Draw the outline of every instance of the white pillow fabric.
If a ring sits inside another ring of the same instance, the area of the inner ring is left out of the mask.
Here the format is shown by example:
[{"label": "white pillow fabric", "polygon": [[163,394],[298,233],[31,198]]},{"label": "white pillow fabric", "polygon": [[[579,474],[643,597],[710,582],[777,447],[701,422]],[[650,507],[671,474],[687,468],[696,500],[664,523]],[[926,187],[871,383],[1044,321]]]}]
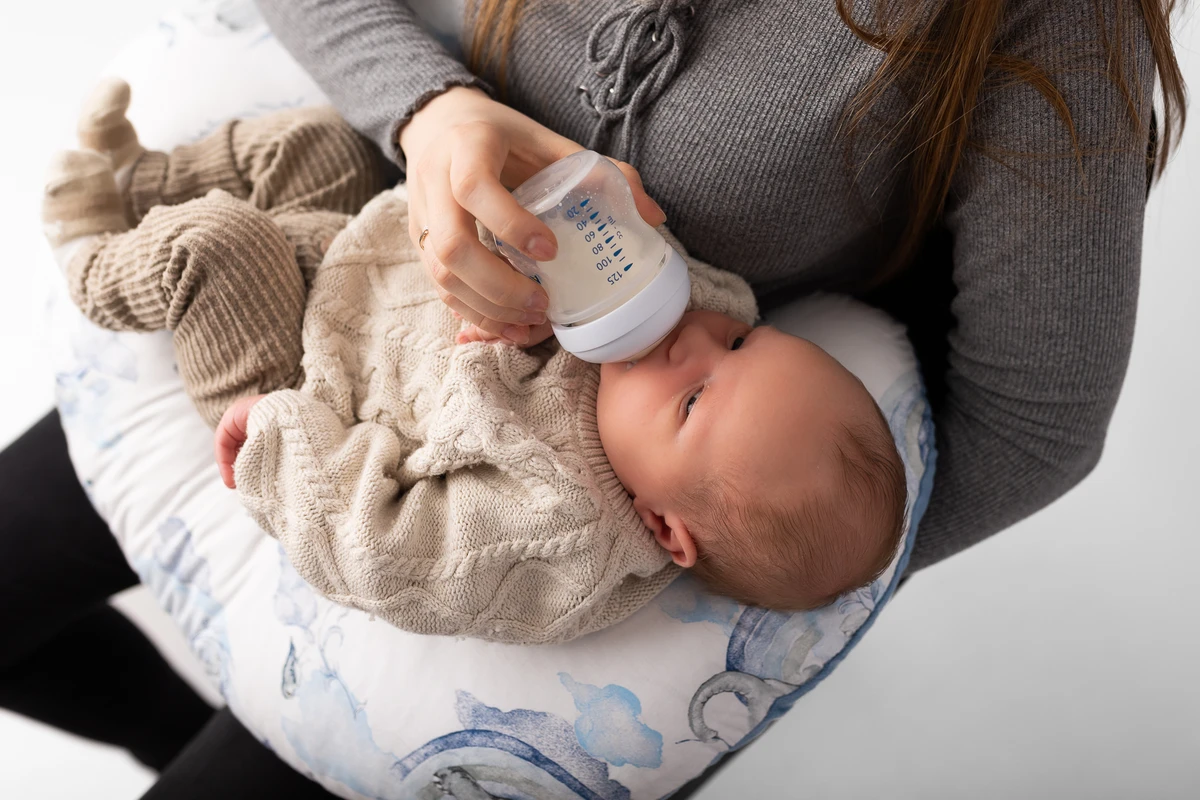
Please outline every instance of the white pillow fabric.
[{"label": "white pillow fabric", "polygon": [[[819,611],[791,615],[746,607],[702,592],[686,575],[624,623],[561,646],[527,647],[410,634],[320,598],[296,575],[274,540],[258,529],[220,481],[212,457],[212,436],[189,402],[175,369],[170,336],[107,333],[84,321],[60,292],[53,307],[59,405],[78,474],[138,574],[178,623],[236,716],[284,760],[344,798],[396,798],[652,798],[665,797],[729,751],[753,739],[835,666],[863,634],[893,590],[913,542],[911,527],[897,560],[877,582]],[[322,102],[320,92],[268,33],[248,0],[196,4],[131,44],[111,68],[134,86],[131,115],[146,145],[161,149],[199,138],[227,118]],[[934,459],[932,426],[912,351],[901,328],[887,316],[844,297],[809,297],[770,315],[767,321],[819,343],[860,377],[884,410],[907,468],[910,522],[919,520],[930,491]]]}]

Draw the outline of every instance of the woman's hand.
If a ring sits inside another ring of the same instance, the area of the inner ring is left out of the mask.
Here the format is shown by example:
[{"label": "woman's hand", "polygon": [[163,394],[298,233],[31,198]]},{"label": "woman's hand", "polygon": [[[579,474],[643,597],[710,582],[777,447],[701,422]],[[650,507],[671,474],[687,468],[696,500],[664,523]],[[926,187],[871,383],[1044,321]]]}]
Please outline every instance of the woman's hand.
[{"label": "woman's hand", "polygon": [[[418,244],[423,228],[429,229],[421,255],[443,301],[468,322],[468,342],[500,338],[526,346],[549,336],[545,313],[548,303],[544,290],[491,252],[479,240],[475,220],[537,261],[552,260],[558,247],[551,229],[518,204],[506,187],[516,187],[547,165],[584,148],[471,87],[454,87],[428,102],[401,130],[398,143],[408,163],[409,235]],[[647,223],[656,226],[665,221],[665,213],[646,195],[638,172],[626,163],[614,161],[629,181],[638,210]]]},{"label": "woman's hand", "polygon": [[252,407],[266,395],[239,398],[227,409],[217,427],[214,444],[215,456],[223,482],[230,489],[236,488],[234,476],[234,462],[247,437],[248,418]]}]

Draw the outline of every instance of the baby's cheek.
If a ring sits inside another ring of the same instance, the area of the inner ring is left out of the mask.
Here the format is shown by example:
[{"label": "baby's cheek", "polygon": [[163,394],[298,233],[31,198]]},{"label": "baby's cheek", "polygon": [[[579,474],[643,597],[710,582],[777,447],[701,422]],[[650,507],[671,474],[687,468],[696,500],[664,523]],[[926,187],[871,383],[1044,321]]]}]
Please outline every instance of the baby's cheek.
[{"label": "baby's cheek", "polygon": [[615,408],[610,396],[602,394],[598,399],[597,408],[597,420],[600,438],[606,453],[611,460],[619,455],[624,449],[622,440],[627,430]]},{"label": "baby's cheek", "polygon": [[618,392],[613,391],[614,387],[602,383],[597,404],[597,418],[600,440],[606,455],[618,478],[629,488],[631,462],[637,459],[635,449],[637,438],[637,426],[633,417],[623,406]]}]

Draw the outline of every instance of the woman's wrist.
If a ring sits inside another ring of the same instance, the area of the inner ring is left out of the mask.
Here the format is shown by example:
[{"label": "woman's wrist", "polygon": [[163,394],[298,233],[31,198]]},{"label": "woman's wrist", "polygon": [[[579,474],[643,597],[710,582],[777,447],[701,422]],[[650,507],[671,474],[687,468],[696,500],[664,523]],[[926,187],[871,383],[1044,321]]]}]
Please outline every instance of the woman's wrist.
[{"label": "woman's wrist", "polygon": [[424,144],[431,138],[435,138],[446,129],[448,120],[466,103],[477,103],[482,99],[493,103],[487,92],[475,86],[455,85],[438,94],[423,104],[397,132],[396,143],[408,164],[424,149]]}]

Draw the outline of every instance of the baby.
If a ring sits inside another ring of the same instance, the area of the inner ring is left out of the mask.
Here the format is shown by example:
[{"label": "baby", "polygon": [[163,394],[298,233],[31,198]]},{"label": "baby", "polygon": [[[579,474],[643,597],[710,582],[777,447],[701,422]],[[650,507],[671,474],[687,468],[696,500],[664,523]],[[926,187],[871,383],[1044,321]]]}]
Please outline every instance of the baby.
[{"label": "baby", "polygon": [[404,187],[385,191],[383,158],[330,110],[301,110],[224,125],[210,137],[167,154],[144,151],[127,119],[128,86],[109,81],[90,97],[80,124],[82,150],[61,155],[52,167],[42,210],[48,237],[66,268],[71,297],[93,322],[113,330],[173,330],[180,375],[203,417],[218,430],[218,462],[257,522],[280,541],[298,572],[321,593],[409,630],[526,643],[561,642],[615,623],[654,597],[683,568],[692,568],[711,590],[746,603],[788,611],[818,607],[878,577],[894,556],[902,532],[906,490],[903,468],[886,423],[864,385],[816,345],[755,322],[754,297],[742,279],[691,259],[669,231],[659,229],[688,262],[693,287],[690,310],[662,343],[638,362],[591,366],[548,342],[526,349],[482,343],[454,344],[462,325],[440,301],[409,238]]}]

